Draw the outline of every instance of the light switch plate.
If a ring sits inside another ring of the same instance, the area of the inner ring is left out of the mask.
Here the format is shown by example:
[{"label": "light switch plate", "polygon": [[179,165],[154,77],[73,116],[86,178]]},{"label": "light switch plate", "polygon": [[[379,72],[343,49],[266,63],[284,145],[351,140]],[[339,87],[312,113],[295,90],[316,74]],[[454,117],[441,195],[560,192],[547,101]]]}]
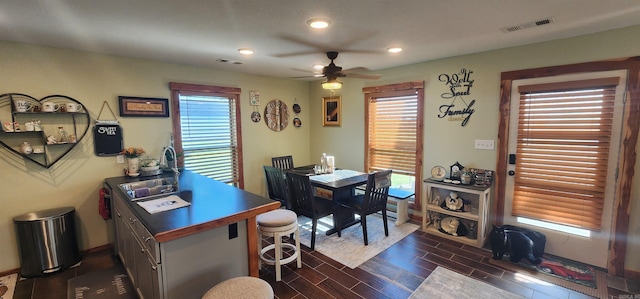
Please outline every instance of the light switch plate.
[{"label": "light switch plate", "polygon": [[117,155],[116,158],[117,163],[119,164],[123,164],[124,162],[124,155]]},{"label": "light switch plate", "polygon": [[494,148],[494,140],[475,140],[475,149],[488,150],[493,150]]}]

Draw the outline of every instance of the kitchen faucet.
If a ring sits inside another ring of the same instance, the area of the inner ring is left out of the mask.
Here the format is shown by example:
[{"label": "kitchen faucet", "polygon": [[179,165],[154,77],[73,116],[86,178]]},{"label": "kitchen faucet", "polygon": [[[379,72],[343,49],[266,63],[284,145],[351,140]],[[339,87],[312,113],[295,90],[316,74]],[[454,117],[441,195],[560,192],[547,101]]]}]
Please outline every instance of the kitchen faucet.
[{"label": "kitchen faucet", "polygon": [[[173,146],[171,144],[170,146],[164,147],[163,151],[162,151],[160,164],[162,165],[166,164],[168,168],[171,168],[174,174],[174,180],[175,190],[178,190],[179,184],[179,175],[180,173],[177,166],[177,155],[175,150]],[[170,155],[170,159],[166,158],[166,157],[167,153]],[[173,163],[172,166],[168,164]]]}]

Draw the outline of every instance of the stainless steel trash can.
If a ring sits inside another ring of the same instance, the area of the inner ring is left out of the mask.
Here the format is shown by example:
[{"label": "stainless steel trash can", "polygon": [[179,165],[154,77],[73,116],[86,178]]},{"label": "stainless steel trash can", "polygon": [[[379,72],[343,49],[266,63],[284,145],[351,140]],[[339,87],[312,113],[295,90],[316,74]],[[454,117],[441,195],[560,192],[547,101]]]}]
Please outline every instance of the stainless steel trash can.
[{"label": "stainless steel trash can", "polygon": [[81,258],[79,252],[76,236],[75,219],[75,209],[72,207],[63,207],[24,214],[13,218],[18,244],[19,253],[21,265],[21,276],[26,277],[31,277],[40,276],[70,267],[79,262]]}]

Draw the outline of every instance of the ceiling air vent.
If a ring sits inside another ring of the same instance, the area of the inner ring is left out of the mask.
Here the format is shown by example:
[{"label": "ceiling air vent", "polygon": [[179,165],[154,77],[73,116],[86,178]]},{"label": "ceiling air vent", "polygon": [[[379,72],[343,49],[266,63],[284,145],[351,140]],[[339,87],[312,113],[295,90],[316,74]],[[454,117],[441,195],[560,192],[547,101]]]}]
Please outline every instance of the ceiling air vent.
[{"label": "ceiling air vent", "polygon": [[545,25],[555,23],[554,17],[548,17],[546,18],[530,22],[517,25],[509,26],[501,28],[501,31],[505,33],[517,31],[526,29]]},{"label": "ceiling air vent", "polygon": [[217,59],[216,62],[226,63],[231,64],[240,65],[238,64],[243,64],[243,62],[239,61],[235,61],[227,59],[225,59],[219,58],[221,59]]}]

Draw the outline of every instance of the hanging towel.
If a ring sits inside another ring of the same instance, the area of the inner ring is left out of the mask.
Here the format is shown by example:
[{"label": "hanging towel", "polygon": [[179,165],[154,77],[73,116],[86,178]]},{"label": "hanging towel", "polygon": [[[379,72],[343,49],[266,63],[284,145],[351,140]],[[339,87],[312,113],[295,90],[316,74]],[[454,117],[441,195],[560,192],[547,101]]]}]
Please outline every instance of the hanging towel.
[{"label": "hanging towel", "polygon": [[99,213],[105,221],[106,220],[111,219],[110,200],[110,196],[109,191],[102,187],[99,191]]}]

